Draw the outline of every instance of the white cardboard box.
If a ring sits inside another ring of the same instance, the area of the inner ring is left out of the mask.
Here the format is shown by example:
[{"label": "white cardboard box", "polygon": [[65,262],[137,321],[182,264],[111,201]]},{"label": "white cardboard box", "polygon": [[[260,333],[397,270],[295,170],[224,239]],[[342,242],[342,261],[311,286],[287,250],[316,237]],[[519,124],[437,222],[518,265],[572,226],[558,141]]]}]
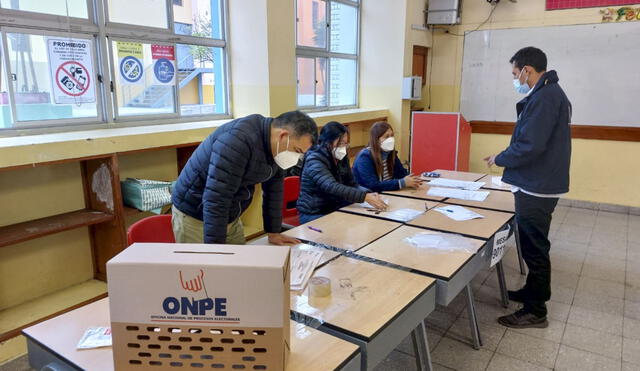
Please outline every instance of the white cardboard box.
[{"label": "white cardboard box", "polygon": [[115,369],[137,370],[175,368],[210,368],[261,370],[284,370],[289,349],[289,248],[280,246],[257,246],[136,243],[108,261],[107,269]]}]

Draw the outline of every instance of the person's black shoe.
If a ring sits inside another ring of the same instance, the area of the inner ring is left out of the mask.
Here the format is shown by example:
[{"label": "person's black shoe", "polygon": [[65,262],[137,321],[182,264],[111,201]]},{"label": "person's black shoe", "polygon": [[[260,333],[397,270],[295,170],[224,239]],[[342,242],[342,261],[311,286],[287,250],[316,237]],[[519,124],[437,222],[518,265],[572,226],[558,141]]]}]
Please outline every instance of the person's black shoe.
[{"label": "person's black shoe", "polygon": [[508,299],[511,301],[522,303],[524,303],[524,294],[521,289],[517,291],[508,290]]},{"label": "person's black shoe", "polygon": [[521,309],[511,314],[504,316],[498,318],[498,323],[504,326],[512,328],[544,328],[548,327],[547,317],[545,316],[540,317],[523,309]]}]

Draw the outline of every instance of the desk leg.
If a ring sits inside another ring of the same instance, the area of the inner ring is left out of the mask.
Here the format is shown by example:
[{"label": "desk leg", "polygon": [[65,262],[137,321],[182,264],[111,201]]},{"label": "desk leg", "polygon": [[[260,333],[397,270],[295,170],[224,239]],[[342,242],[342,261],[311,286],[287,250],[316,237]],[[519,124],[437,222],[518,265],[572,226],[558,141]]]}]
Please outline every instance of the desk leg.
[{"label": "desk leg", "polygon": [[479,328],[477,319],[472,291],[471,285],[466,285],[467,299],[467,309],[470,323],[471,333],[473,341],[473,345],[474,349],[479,350],[482,345],[482,342]]},{"label": "desk leg", "polygon": [[504,308],[508,308],[509,302],[507,289],[505,280],[505,276],[502,261],[501,261],[496,264],[496,271],[501,295],[502,305]]},{"label": "desk leg", "polygon": [[430,354],[425,324],[422,320],[419,325],[413,330],[411,334],[413,343],[414,352],[416,359],[417,370],[422,371],[430,371],[433,369]]},{"label": "desk leg", "polygon": [[518,255],[519,267],[521,275],[526,275],[525,265],[524,262],[521,249],[520,242],[519,230],[514,218],[514,234],[516,245],[517,253]]}]

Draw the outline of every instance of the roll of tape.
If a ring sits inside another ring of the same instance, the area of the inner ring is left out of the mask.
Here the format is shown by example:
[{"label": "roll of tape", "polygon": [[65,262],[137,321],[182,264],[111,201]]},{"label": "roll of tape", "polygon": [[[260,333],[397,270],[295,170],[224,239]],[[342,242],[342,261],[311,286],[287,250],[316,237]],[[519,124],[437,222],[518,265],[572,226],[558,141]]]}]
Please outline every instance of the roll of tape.
[{"label": "roll of tape", "polygon": [[318,276],[314,277],[311,277],[309,281],[309,296],[314,297],[325,297],[331,295],[331,282],[329,278]]}]

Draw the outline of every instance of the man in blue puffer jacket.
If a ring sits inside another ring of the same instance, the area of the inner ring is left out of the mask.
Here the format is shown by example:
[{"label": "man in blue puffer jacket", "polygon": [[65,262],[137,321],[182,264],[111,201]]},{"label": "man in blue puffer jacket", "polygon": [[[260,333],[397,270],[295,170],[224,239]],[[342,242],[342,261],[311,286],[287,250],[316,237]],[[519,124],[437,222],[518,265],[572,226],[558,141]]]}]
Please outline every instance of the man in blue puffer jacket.
[{"label": "man in blue puffer jacket", "polygon": [[220,243],[241,244],[245,242],[240,216],[250,205],[256,184],[262,184],[264,229],[269,234],[269,242],[275,244],[296,244],[300,241],[281,234],[284,170],[296,165],[302,154],[308,150],[314,142],[317,135],[317,126],[310,117],[298,110],[282,114],[274,119],[255,114],[234,120],[219,127],[199,145],[180,174],[172,194],[173,210],[172,222],[176,243]]},{"label": "man in blue puffer jacket", "polygon": [[502,181],[511,185],[515,200],[516,220],[523,257],[529,269],[525,286],[517,291],[509,291],[509,299],[523,303],[523,308],[510,315],[499,318],[498,322],[507,327],[518,328],[536,327],[543,328],[548,326],[546,302],[551,297],[551,283],[550,243],[548,236],[552,215],[559,198],[569,191],[569,173],[571,150],[571,104],[558,83],[559,79],[555,71],[547,71],[547,57],[541,50],[533,47],[527,47],[518,51],[510,60],[516,91],[528,95],[516,105],[518,117],[509,147],[496,156],[491,156],[485,159],[490,166],[494,164],[505,168]]}]

